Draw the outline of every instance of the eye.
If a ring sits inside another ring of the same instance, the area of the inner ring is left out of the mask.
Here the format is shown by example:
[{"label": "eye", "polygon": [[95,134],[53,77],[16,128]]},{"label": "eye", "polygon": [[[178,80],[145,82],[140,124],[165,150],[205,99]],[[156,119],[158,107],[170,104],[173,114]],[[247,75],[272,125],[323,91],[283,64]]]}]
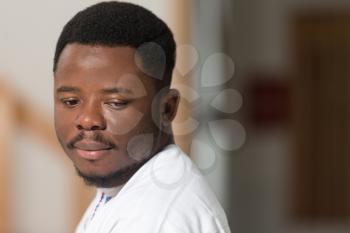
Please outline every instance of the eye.
[{"label": "eye", "polygon": [[106,106],[107,105],[112,108],[115,109],[122,109],[128,105],[128,102],[124,101],[109,101],[111,102],[106,102]]},{"label": "eye", "polygon": [[61,102],[66,106],[71,108],[76,106],[81,102],[77,99],[73,98],[68,98],[70,99],[61,99]]}]

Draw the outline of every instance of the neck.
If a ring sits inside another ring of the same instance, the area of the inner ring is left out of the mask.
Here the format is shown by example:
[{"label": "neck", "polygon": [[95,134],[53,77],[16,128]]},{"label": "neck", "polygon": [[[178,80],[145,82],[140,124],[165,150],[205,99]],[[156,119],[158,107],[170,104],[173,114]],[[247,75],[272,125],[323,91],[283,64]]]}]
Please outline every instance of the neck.
[{"label": "neck", "polygon": [[160,132],[158,136],[154,145],[153,150],[150,156],[122,170],[117,173],[113,174],[104,181],[106,182],[102,182],[97,186],[104,188],[108,188],[120,186],[125,184],[141,167],[153,157],[161,151],[167,146],[174,143],[174,139],[172,134],[164,133],[165,132]]},{"label": "neck", "polygon": [[174,143],[174,138],[172,132],[170,134],[162,131],[160,130],[158,134],[156,140],[155,138],[155,142],[152,153],[151,152],[152,157],[156,154],[160,152],[162,150],[167,146]]}]

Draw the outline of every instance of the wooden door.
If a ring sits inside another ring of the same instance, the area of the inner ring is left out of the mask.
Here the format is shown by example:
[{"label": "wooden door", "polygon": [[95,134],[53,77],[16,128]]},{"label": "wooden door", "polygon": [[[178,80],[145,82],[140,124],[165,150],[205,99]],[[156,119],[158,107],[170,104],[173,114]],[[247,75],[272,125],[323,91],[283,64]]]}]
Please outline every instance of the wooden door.
[{"label": "wooden door", "polygon": [[296,144],[294,170],[294,177],[295,191],[293,208],[294,215],[298,220],[315,221],[334,221],[341,222],[350,220],[350,11],[333,11],[306,12],[297,16],[294,22],[295,62],[296,67],[295,98],[295,136]]}]

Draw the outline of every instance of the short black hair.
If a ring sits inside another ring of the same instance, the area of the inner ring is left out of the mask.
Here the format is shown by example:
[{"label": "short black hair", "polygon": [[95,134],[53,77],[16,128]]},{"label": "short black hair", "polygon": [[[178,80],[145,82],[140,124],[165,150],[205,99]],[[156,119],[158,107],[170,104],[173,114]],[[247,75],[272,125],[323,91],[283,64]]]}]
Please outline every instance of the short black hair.
[{"label": "short black hair", "polygon": [[109,2],[102,2],[91,6],[77,13],[64,27],[57,42],[54,60],[53,71],[55,72],[57,68],[57,64],[61,54],[66,45],[74,43],[87,45],[118,46],[129,46],[136,49],[141,58],[143,67],[150,76],[156,76],[156,78],[163,80],[164,84],[170,85],[173,69],[175,65],[176,44],[171,31],[165,23],[150,11],[140,6],[124,2],[113,1]]}]

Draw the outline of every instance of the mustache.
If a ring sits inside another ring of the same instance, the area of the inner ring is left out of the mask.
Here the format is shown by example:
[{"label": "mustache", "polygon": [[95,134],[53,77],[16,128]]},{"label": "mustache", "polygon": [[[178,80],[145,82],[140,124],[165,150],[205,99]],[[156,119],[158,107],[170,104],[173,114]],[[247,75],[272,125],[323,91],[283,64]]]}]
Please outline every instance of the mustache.
[{"label": "mustache", "polygon": [[82,131],[67,143],[67,148],[72,149],[76,148],[75,147],[75,144],[80,141],[85,139],[86,140],[92,141],[96,142],[101,143],[109,147],[111,147],[111,149],[116,148],[116,145],[100,133],[98,132],[94,132],[94,134],[87,136],[85,132],[84,134],[84,131]]}]

